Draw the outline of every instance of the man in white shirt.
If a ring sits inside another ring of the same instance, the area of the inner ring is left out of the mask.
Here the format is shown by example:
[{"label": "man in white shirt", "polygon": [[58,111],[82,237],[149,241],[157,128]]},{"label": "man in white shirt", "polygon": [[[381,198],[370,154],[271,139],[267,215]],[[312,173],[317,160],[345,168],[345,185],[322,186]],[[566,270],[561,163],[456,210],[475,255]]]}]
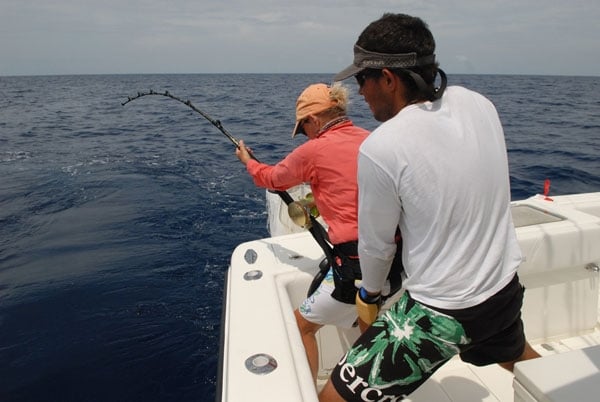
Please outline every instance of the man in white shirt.
[{"label": "man in white shirt", "polygon": [[[511,371],[516,361],[539,357],[526,341],[520,314],[524,292],[516,273],[522,259],[510,212],[510,190],[507,158],[503,131],[495,106],[482,95],[458,86],[446,87],[446,77],[435,61],[435,40],[422,19],[401,14],[386,14],[362,31],[354,48],[354,63],[335,77],[338,81],[354,76],[375,118],[383,123],[361,144],[358,163],[359,207],[359,252],[362,274],[362,287],[356,296],[360,319],[371,325],[338,364],[320,395],[320,401],[396,401],[413,392],[443,364],[458,353],[464,361],[477,365],[497,363]],[[389,311],[377,318],[380,294],[396,250],[394,236],[397,226],[401,231],[403,242],[402,256],[405,269],[404,295]],[[437,75],[442,81],[439,88],[434,87]]]}]

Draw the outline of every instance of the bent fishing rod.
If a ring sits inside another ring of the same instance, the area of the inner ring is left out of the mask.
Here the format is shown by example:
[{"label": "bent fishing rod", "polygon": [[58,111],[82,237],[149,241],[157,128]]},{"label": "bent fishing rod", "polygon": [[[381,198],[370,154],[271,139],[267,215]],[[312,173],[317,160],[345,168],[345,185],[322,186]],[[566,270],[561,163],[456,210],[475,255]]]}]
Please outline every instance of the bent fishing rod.
[{"label": "bent fishing rod", "polygon": [[[239,149],[239,141],[227,131],[219,120],[214,119],[204,112],[195,106],[188,100],[184,100],[174,95],[167,91],[163,92],[157,92],[151,89],[147,92],[138,92],[136,96],[128,97],[126,101],[121,103],[123,106],[137,99],[147,96],[164,96],[179,102],[187,106],[207,120],[232,142]],[[324,252],[326,257],[330,263],[334,263],[333,255],[333,251],[327,239],[327,233],[323,227],[312,214],[309,214],[310,224],[308,229]],[[268,190],[277,193],[288,207],[294,201],[287,191],[278,191]],[[251,158],[259,162],[252,152],[249,152]]]}]

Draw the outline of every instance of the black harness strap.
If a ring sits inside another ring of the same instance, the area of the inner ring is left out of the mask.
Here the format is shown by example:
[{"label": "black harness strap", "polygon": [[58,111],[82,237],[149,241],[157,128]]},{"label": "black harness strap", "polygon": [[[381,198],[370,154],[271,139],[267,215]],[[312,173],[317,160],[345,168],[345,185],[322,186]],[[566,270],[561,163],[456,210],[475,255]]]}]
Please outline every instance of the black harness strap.
[{"label": "black harness strap", "polygon": [[[332,297],[339,301],[346,303],[353,304],[356,290],[354,286],[354,281],[362,279],[362,274],[359,261],[358,252],[358,241],[354,241],[335,245],[331,250],[331,256],[324,259],[319,265],[319,270],[313,279],[307,293],[307,298],[318,288],[330,268],[332,268],[333,272],[335,287]],[[384,301],[390,298],[402,288],[402,273],[404,269],[402,261],[402,250],[403,244],[399,228],[397,228],[395,236],[397,247],[387,278],[390,284],[390,293],[382,297]]]}]

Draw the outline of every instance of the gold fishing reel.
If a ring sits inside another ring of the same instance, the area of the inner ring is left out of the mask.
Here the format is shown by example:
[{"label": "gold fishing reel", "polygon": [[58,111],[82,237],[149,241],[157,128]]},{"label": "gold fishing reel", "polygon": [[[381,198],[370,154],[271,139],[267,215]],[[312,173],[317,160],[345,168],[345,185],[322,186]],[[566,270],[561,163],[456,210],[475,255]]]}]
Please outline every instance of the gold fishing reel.
[{"label": "gold fishing reel", "polygon": [[299,226],[306,229],[311,229],[311,216],[315,218],[319,217],[319,213],[315,203],[313,193],[309,193],[303,198],[293,202],[288,205],[288,214],[292,221]]}]

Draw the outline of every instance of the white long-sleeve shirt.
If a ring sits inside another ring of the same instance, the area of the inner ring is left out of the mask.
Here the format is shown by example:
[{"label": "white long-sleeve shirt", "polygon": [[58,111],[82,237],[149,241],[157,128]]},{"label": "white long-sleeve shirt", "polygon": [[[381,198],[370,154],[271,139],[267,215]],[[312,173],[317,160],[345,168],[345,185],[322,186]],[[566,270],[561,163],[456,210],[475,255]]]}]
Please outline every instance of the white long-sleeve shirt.
[{"label": "white long-sleeve shirt", "polygon": [[521,260],[521,254],[511,217],[508,166],[503,130],[496,110],[491,102],[479,94],[461,87],[448,87],[441,100],[408,106],[373,132],[360,147],[358,164],[359,204],[359,250],[364,288],[369,291],[378,291],[382,288],[395,252],[394,231],[399,224],[403,240],[403,261],[406,275],[403,284],[413,298],[431,306],[448,309],[461,309],[479,304],[504,287],[512,278]]}]

